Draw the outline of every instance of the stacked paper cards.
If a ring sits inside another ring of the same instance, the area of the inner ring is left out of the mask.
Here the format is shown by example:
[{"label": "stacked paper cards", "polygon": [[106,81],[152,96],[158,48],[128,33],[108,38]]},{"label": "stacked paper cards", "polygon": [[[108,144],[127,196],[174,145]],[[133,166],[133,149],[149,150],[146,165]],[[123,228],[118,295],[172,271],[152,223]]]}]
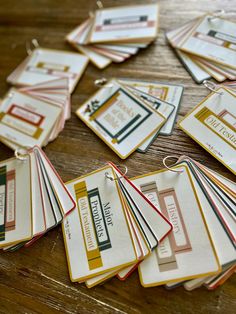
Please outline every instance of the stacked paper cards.
[{"label": "stacked paper cards", "polygon": [[235,81],[231,83],[227,83],[217,88],[199,104],[188,113],[179,123],[179,127],[210,153],[227,167],[231,171],[236,175],[236,86]]},{"label": "stacked paper cards", "polygon": [[20,147],[33,147],[35,144],[41,147],[47,145],[48,141],[53,141],[63,129],[66,120],[70,118],[71,113],[70,102],[69,82],[68,78],[59,78],[61,79],[52,80],[48,82],[37,84],[33,86],[19,89],[12,88],[2,100],[0,106],[0,140],[14,150],[18,149]]},{"label": "stacked paper cards", "polygon": [[101,69],[107,66],[112,62],[117,62],[119,63],[124,61],[133,55],[137,54],[140,48],[146,48],[156,38],[158,29],[158,4],[145,4],[143,5],[126,6],[101,9],[97,10],[92,16],[86,20],[69,34],[67,35],[66,40],[81,52],[88,56],[91,62]]},{"label": "stacked paper cards", "polygon": [[89,59],[84,55],[66,51],[55,50],[40,48],[41,47],[34,49],[30,55],[7,77],[7,82],[13,85],[28,86],[37,84],[42,83],[61,78],[67,78],[69,81],[69,90],[71,94],[83,73],[88,63]]},{"label": "stacked paper cards", "polygon": [[123,279],[127,277],[137,266],[139,262],[145,258],[172,229],[171,225],[161,212],[139,191],[135,185],[124,176],[114,164],[108,163],[110,165],[67,183],[67,187],[76,202],[76,209],[68,215],[63,222],[63,232],[71,281],[85,282],[89,288],[115,275],[119,275]]},{"label": "stacked paper cards", "polygon": [[175,50],[181,60],[196,82],[200,83],[204,80],[212,77],[217,81],[221,82],[227,79],[234,80],[236,79],[236,28],[236,24],[220,17],[213,13],[212,15],[208,14],[189,22],[174,30],[167,32],[166,36],[170,44]]},{"label": "stacked paper cards", "polygon": [[130,80],[126,79],[113,79],[106,84],[94,95],[81,106],[76,112],[79,117],[121,158],[124,159],[137,149],[142,152],[145,152],[159,133],[167,135],[171,133],[178,110],[183,89],[181,86],[172,85],[163,83],[156,83]]},{"label": "stacked paper cards", "polygon": [[39,147],[35,147],[22,156],[17,154],[17,158],[8,159],[0,163],[0,248],[7,250],[14,250],[24,245],[27,246],[31,244],[46,232],[59,224],[64,216],[74,209],[75,203],[70,194],[44,153]]},{"label": "stacked paper cards", "polygon": [[174,167],[143,175],[130,180],[112,163],[101,169],[67,183],[67,187],[77,204],[76,210],[67,215],[63,222],[63,231],[70,276],[72,281],[84,282],[89,288],[106,281],[109,278],[116,276],[123,281],[138,267],[141,284],[145,287],[164,285],[169,289],[183,284],[186,289],[191,290],[203,284],[209,289],[213,289],[221,284],[234,273],[236,264],[236,219],[236,184],[212,170],[187,157],[182,156]]},{"label": "stacked paper cards", "polygon": [[142,285],[147,287],[165,284],[168,289],[183,284],[186,289],[191,290],[203,284],[210,289],[215,288],[234,272],[236,263],[235,237],[236,223],[235,217],[236,213],[236,184],[212,170],[187,157],[183,156],[175,167],[148,174],[134,179],[133,183],[138,186],[151,202],[160,208],[173,225],[173,232],[139,265],[139,274]]}]

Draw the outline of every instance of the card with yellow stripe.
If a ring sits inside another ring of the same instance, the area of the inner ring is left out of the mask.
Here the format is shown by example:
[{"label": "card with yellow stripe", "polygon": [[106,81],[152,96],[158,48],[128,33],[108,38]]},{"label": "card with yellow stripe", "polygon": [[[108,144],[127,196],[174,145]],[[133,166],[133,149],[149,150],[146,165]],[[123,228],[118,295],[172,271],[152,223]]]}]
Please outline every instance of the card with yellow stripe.
[{"label": "card with yellow stripe", "polygon": [[[105,85],[93,96],[82,105],[76,112],[79,118],[101,138],[120,158],[125,159],[151,136],[155,134],[162,126],[166,122],[167,118],[171,113],[173,109],[172,107],[167,116],[167,117],[162,113],[154,109],[147,101],[133,93],[114,79]],[[166,106],[172,106],[168,104]]]},{"label": "card with yellow stripe", "polygon": [[137,262],[137,256],[127,219],[116,181],[112,181],[106,178],[106,173],[113,178],[115,175],[111,167],[107,166],[92,173],[67,183],[67,187],[74,198],[77,206],[76,210],[67,216],[63,224],[64,237],[71,280],[80,282],[107,272],[131,265]]},{"label": "card with yellow stripe", "polygon": [[191,137],[211,154],[222,163],[231,171],[236,175],[236,161],[235,157],[236,149],[236,95],[229,88],[221,87],[216,90],[207,97],[180,121],[179,126],[181,129]]}]

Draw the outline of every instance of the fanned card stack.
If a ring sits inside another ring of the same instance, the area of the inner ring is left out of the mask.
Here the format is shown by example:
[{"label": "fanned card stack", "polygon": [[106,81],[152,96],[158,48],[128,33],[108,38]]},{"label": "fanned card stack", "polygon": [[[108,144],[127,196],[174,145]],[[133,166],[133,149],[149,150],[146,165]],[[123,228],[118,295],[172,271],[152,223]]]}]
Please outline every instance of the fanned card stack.
[{"label": "fanned card stack", "polygon": [[102,8],[98,10],[89,18],[67,35],[66,40],[81,52],[85,54],[90,60],[94,64],[101,69],[113,62],[119,63],[124,61],[133,55],[137,54],[140,48],[146,48],[156,38],[158,29],[158,16],[159,10],[157,4],[144,4],[142,5],[125,6],[108,8]]},{"label": "fanned card stack", "polygon": [[212,92],[188,113],[179,123],[179,127],[187,134],[217,159],[231,171],[236,175],[236,82],[231,82],[218,85],[213,88],[209,86]]},{"label": "fanned card stack", "polygon": [[13,251],[23,246],[28,246],[48,231],[56,226],[62,221],[63,217],[74,209],[75,203],[67,189],[54,168],[46,156],[40,148],[36,146],[23,154],[16,154],[16,158],[13,158],[0,162],[0,249],[7,250]]},{"label": "fanned card stack", "polygon": [[85,282],[89,288],[117,274],[122,278],[126,278],[137,266],[140,261],[151,252],[167,234],[171,231],[172,227],[170,223],[164,216],[138,189],[131,181],[124,177],[118,168],[114,165],[110,163],[105,167],[68,183],[67,187],[77,204],[77,208],[64,219],[63,230],[70,275],[72,281]]},{"label": "fanned card stack", "polygon": [[212,76],[216,81],[221,82],[227,79],[232,80],[236,80],[236,23],[234,23],[225,19],[224,13],[220,14],[213,13],[204,15],[185,24],[174,30],[167,32],[167,39],[176,52],[182,62],[196,82],[200,83]]},{"label": "fanned card stack", "polygon": [[7,82],[13,85],[20,86],[30,86],[47,82],[51,80],[66,78],[69,80],[69,92],[72,93],[75,87],[83,73],[88,63],[89,59],[85,56],[81,54],[77,54],[73,52],[49,49],[43,48],[34,43],[36,40],[33,40],[34,45],[36,46],[35,49],[28,51],[28,57],[7,77]]},{"label": "fanned card stack", "polygon": [[81,106],[76,112],[79,118],[101,138],[120,158],[125,159],[134,151],[146,152],[148,148],[159,134],[166,135],[170,135],[172,131],[178,111],[183,90],[182,86],[168,84],[155,82],[149,82],[127,79],[113,79],[109,81],[96,93]]},{"label": "fanned card stack", "polygon": [[183,284],[186,289],[191,290],[201,285],[205,285],[209,289],[213,289],[221,284],[234,273],[236,264],[235,236],[236,224],[235,217],[236,211],[236,184],[212,170],[187,157],[182,156],[174,167],[143,175],[130,180],[112,163],[101,169],[67,183],[67,187],[76,202],[76,209],[64,218],[63,225],[63,232],[70,276],[72,281],[84,282],[89,288],[101,283],[112,277],[116,276],[121,280],[125,280],[138,267],[141,284],[145,287],[165,285],[167,290]]},{"label": "fanned card stack", "polygon": [[30,148],[36,145],[40,147],[47,145],[48,141],[53,141],[63,129],[66,120],[70,118],[71,114],[69,82],[68,78],[60,78],[55,80],[51,80],[43,83],[39,83],[35,85],[18,89],[14,88],[10,89],[1,101],[0,106],[0,140],[5,144],[14,150],[25,147]]}]

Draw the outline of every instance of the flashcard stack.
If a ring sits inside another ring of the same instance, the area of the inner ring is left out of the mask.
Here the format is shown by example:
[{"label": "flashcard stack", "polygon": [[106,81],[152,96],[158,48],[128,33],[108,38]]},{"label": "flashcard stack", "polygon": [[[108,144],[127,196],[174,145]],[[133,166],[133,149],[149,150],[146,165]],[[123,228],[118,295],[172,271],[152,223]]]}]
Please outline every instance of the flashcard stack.
[{"label": "flashcard stack", "polygon": [[165,284],[169,282],[190,279],[200,276],[204,276],[214,274],[220,271],[218,260],[210,235],[202,214],[202,210],[197,197],[189,172],[185,167],[180,167],[181,174],[166,169],[158,172],[142,176],[133,180],[133,183],[136,184],[152,203],[161,208],[163,214],[169,219],[173,226],[173,231],[147,259],[140,264],[139,269],[140,280],[143,287],[148,287]]},{"label": "flashcard stack", "polygon": [[[183,92],[183,87],[179,85],[170,84],[161,82],[145,81],[124,78],[117,80],[137,96],[141,97],[144,100],[148,101],[153,107],[155,109],[160,111],[160,108],[168,103],[174,106],[172,113],[167,118],[167,120],[160,130],[159,130],[139,147],[137,150],[144,153],[146,152],[158,135],[165,135],[163,136],[171,135],[173,130],[179,109]],[[163,102],[159,101],[162,100]]]},{"label": "flashcard stack", "polygon": [[75,203],[70,194],[50,162],[40,148],[36,146],[22,155],[16,154],[17,157],[0,162],[0,248],[7,250],[15,250],[23,246],[28,246],[48,231],[58,225],[62,221],[63,217],[71,212],[75,208]]},{"label": "flashcard stack", "polygon": [[157,207],[153,205],[135,185],[126,177],[122,173],[114,164],[110,163],[107,166],[84,176],[67,183],[66,185],[73,198],[76,203],[76,209],[66,216],[63,222],[63,231],[70,276],[71,280],[82,283],[83,281],[88,287],[92,287],[116,275],[121,279],[125,279],[138,265],[167,235],[171,231],[172,227],[168,220],[164,216]]},{"label": "flashcard stack", "polygon": [[72,52],[48,49],[38,47],[30,52],[29,56],[7,77],[7,82],[13,85],[20,86],[30,86],[38,84],[45,83],[51,80],[67,78],[69,81],[69,89],[70,93],[72,93],[84,71],[88,64],[89,60],[86,56]]},{"label": "flashcard stack", "polygon": [[141,284],[145,287],[165,285],[168,290],[182,285],[189,291],[203,285],[212,290],[222,284],[235,272],[236,262],[236,183],[231,181],[214,171],[186,156],[181,156],[175,166],[134,178],[130,180],[112,163],[96,171],[67,183],[67,187],[77,205],[76,209],[64,218],[63,225],[63,233],[71,281],[84,283],[90,288],[115,276],[121,280],[125,280],[138,268]]},{"label": "flashcard stack", "polygon": [[60,79],[53,80],[43,83],[36,84],[36,85],[19,89],[12,88],[2,100],[0,106],[0,140],[14,150],[24,147],[32,147],[36,145],[41,147],[47,145],[48,141],[53,141],[63,129],[65,124],[65,121],[70,118],[71,114],[69,83],[68,78],[58,78]]},{"label": "flashcard stack", "polygon": [[101,138],[120,158],[125,159],[136,150],[145,152],[159,133],[167,135],[171,133],[177,113],[183,89],[182,87],[163,83],[154,83],[121,79],[113,79],[108,82],[94,95],[81,106],[76,112],[79,118]]},{"label": "flashcard stack", "polygon": [[222,84],[217,89],[217,87],[199,104],[190,111],[179,123],[179,127],[205,149],[217,159],[231,171],[236,175],[236,90],[235,82]]},{"label": "flashcard stack", "polygon": [[236,80],[236,24],[221,17],[224,13],[221,14],[217,13],[207,14],[191,21],[174,30],[167,32],[166,36],[169,43],[175,50],[178,56],[195,81],[200,83],[207,79],[213,77],[216,81],[221,82],[227,79],[232,80]]},{"label": "flashcard stack", "polygon": [[197,282],[191,281],[184,283],[184,287],[188,290],[191,290],[202,285],[206,286],[210,290],[215,289],[230,277],[234,273],[236,260],[235,241],[235,209],[236,185],[235,183],[220,175],[208,168],[187,157],[184,157],[179,160],[186,163],[189,167],[196,183],[196,187],[201,198],[204,202],[203,211],[204,209],[205,218],[210,230],[214,235],[213,240],[216,245],[218,257],[222,268],[222,272],[214,276],[210,276],[203,278]]},{"label": "flashcard stack", "polygon": [[158,18],[159,10],[157,4],[144,4],[142,5],[125,6],[109,8],[102,8],[98,10],[91,16],[75,29],[67,35],[66,40],[78,50],[87,56],[94,65],[101,69],[104,68],[113,62],[118,63],[122,62],[129,58],[133,55],[137,54],[140,48],[146,48],[156,38],[158,30]]}]

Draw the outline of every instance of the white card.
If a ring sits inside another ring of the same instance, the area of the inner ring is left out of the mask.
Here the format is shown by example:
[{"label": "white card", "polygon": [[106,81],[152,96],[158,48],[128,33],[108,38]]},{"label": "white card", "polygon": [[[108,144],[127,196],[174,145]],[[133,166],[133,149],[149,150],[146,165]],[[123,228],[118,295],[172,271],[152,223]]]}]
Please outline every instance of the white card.
[{"label": "white card", "polygon": [[236,158],[234,158],[236,149],[236,96],[228,90],[224,88],[221,88],[216,91],[222,94],[212,93],[207,97],[180,121],[179,124],[180,128],[190,136],[198,143],[236,175]]},{"label": "white card", "polygon": [[59,118],[62,112],[62,109],[48,102],[39,100],[13,89],[11,89],[3,100],[0,107],[0,136],[1,136],[8,141],[15,143],[15,145],[25,147],[42,146],[47,143],[48,137],[55,124]]},{"label": "white card", "polygon": [[108,166],[83,177],[74,180],[68,183],[67,187],[76,201],[77,205],[77,209],[73,211],[64,219],[63,226],[64,237],[71,279],[73,281],[83,281],[93,277],[107,272],[134,264],[137,260],[133,242],[126,218],[126,216],[120,196],[117,187],[117,182],[109,180],[105,174],[108,173],[108,175],[114,178],[114,173],[111,167]]},{"label": "white card", "polygon": [[[6,168],[6,175],[8,175],[7,182],[6,180],[8,190],[3,191],[3,186],[4,185],[0,184],[0,208],[2,212],[3,199],[6,199],[5,216],[4,231],[4,237],[2,237],[2,232],[0,239],[0,248],[6,246],[13,245],[22,241],[26,241],[32,238],[33,234],[32,225],[32,213],[31,192],[30,163],[29,156],[26,156],[24,161],[15,158],[9,159],[0,163],[0,169],[5,166]],[[1,223],[1,214],[0,216],[0,225]]]},{"label": "white card", "polygon": [[83,73],[88,63],[88,59],[86,56],[76,53],[65,51],[53,50],[49,49],[37,48],[32,52],[31,56],[27,58],[27,61],[22,70],[22,66],[21,66],[15,82],[11,82],[11,74],[7,81],[11,83],[18,85],[33,85],[44,82],[61,78],[67,77],[69,80],[69,88],[72,93],[75,87]]},{"label": "white card", "polygon": [[236,24],[221,18],[215,18],[211,19],[211,16],[205,16],[203,20],[197,25],[190,36],[184,41],[179,48],[183,49],[185,51],[198,55],[202,57],[219,63],[230,67],[236,69],[236,36],[235,38],[236,30]]},{"label": "white card", "polygon": [[94,24],[91,35],[90,40],[91,43],[104,42],[110,42],[114,41],[118,42],[123,41],[133,42],[131,41],[148,40],[153,39],[157,35],[158,19],[158,4],[144,4],[146,5],[128,6],[113,8],[103,9],[96,11]]},{"label": "white card", "polygon": [[179,85],[171,84],[163,82],[147,81],[135,80],[122,78],[120,79],[121,83],[126,84],[135,88],[143,92],[167,102],[174,106],[174,110],[166,122],[160,130],[159,135],[171,135],[178,112],[180,105],[183,92],[183,87]]},{"label": "white card", "polygon": [[77,110],[76,113],[113,151],[115,151],[120,158],[125,159],[143,143],[148,137],[157,132],[158,129],[162,126],[165,121],[165,117],[158,113],[150,106],[140,100],[119,84],[115,80],[111,80],[101,89]]}]

